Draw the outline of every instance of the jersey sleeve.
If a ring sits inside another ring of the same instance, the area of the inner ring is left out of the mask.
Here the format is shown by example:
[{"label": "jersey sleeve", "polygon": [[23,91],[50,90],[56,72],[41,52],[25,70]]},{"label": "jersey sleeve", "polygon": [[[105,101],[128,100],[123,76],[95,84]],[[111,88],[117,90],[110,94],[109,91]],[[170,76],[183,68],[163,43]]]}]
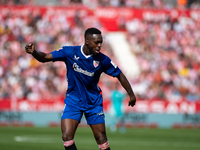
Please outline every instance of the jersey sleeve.
[{"label": "jersey sleeve", "polygon": [[121,71],[118,67],[118,66],[114,64],[112,60],[108,57],[106,57],[104,63],[104,68],[105,66],[104,71],[105,73],[111,76],[116,77]]},{"label": "jersey sleeve", "polygon": [[51,52],[51,53],[53,57],[53,61],[65,61],[67,57],[68,56],[70,51],[68,47],[66,46],[63,47],[57,50]]}]

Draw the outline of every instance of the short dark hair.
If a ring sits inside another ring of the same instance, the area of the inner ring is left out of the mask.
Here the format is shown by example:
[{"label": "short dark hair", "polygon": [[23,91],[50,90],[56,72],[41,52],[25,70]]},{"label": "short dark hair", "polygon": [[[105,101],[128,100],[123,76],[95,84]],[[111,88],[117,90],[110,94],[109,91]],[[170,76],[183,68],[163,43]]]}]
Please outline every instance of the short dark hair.
[{"label": "short dark hair", "polygon": [[101,34],[101,31],[96,28],[88,28],[85,32],[84,37],[86,38],[87,35],[97,34]]}]

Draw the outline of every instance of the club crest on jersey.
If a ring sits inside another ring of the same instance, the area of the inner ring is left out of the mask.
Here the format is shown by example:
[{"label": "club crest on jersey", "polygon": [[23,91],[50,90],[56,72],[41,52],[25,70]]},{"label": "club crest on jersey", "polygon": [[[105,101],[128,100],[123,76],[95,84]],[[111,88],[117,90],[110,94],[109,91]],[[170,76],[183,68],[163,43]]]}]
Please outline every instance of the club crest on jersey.
[{"label": "club crest on jersey", "polygon": [[98,67],[99,63],[99,61],[95,61],[94,59],[93,64],[95,68]]}]

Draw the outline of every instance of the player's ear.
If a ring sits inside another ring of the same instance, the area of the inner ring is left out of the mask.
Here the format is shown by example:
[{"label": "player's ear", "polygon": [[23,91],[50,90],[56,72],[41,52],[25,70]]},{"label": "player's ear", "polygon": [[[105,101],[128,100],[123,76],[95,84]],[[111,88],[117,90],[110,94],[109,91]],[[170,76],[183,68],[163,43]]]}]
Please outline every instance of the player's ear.
[{"label": "player's ear", "polygon": [[89,44],[89,40],[87,38],[85,41],[86,46],[87,45]]}]

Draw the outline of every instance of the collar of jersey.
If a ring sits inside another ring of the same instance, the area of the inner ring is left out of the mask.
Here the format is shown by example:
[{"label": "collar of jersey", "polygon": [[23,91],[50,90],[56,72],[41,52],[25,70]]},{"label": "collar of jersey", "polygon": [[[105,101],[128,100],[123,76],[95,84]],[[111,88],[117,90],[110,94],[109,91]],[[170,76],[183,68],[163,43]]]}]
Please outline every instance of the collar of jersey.
[{"label": "collar of jersey", "polygon": [[93,55],[85,55],[83,51],[83,46],[85,45],[82,45],[81,48],[81,52],[85,58],[88,58],[92,56]]}]

